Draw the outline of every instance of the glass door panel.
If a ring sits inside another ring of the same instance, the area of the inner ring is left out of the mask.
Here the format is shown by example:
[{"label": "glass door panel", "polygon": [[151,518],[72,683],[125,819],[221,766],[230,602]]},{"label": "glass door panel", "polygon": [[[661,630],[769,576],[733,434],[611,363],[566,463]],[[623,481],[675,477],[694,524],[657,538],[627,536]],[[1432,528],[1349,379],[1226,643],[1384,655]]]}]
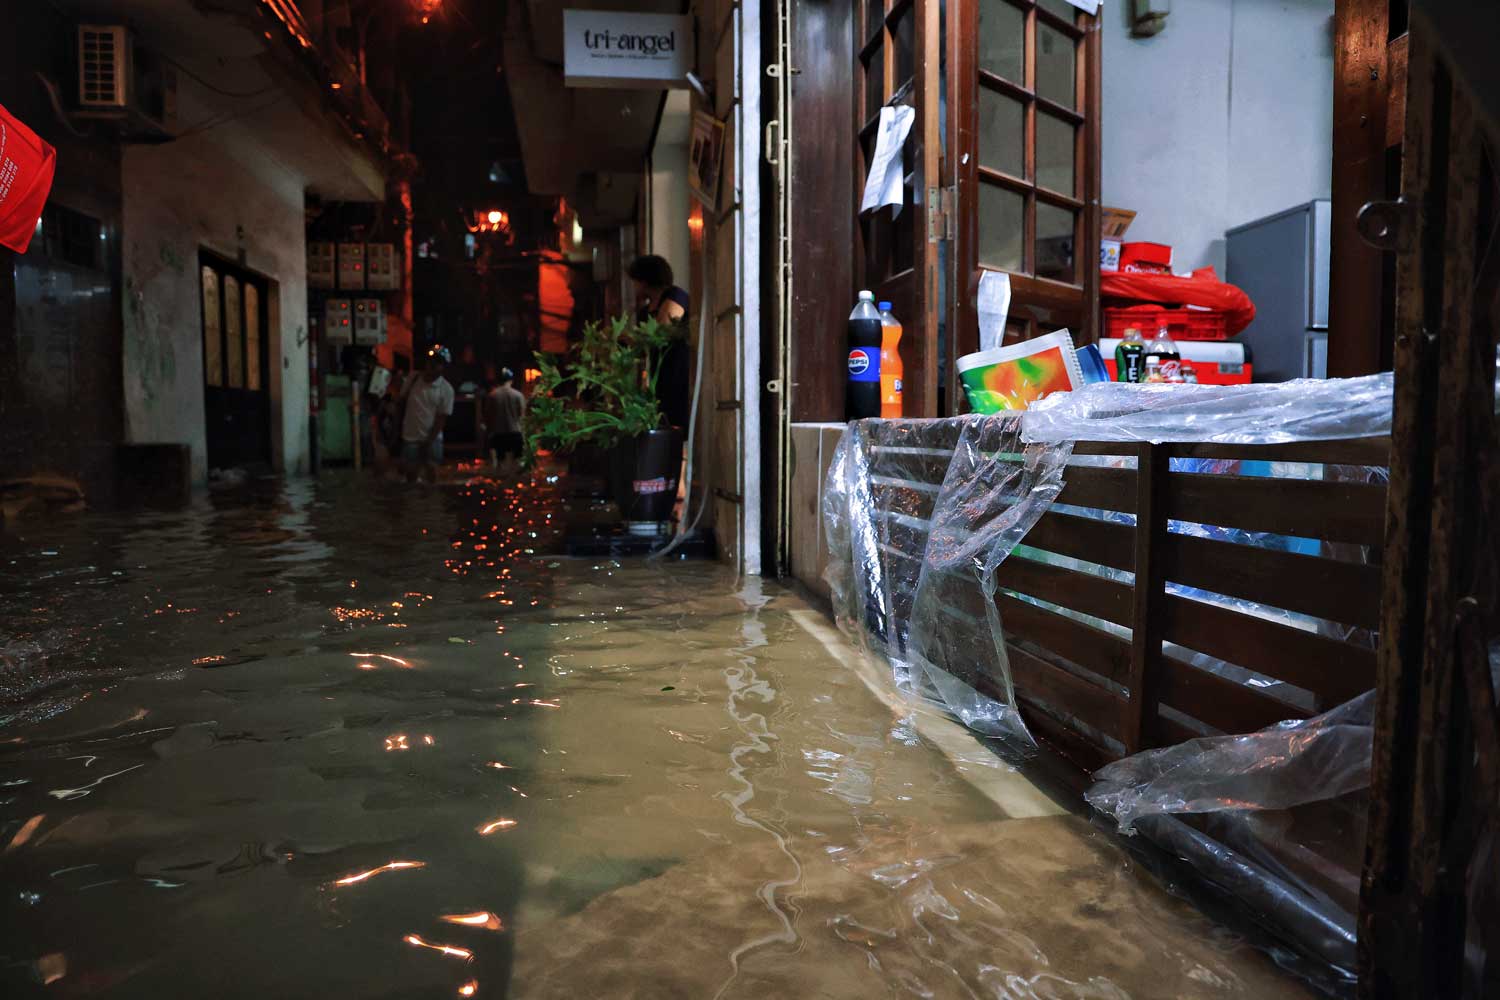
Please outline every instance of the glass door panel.
[{"label": "glass door panel", "polygon": [[1045,113],[1037,113],[1036,151],[1037,169],[1036,183],[1040,187],[1071,196],[1075,191],[1075,157],[1076,131],[1073,125]]},{"label": "glass door panel", "polygon": [[1025,198],[1021,195],[993,184],[983,183],[979,189],[979,263],[986,268],[1016,272],[1024,270]]},{"label": "glass door panel", "polygon": [[224,385],[220,294],[218,273],[212,268],[206,266],[201,268],[203,323],[204,365],[205,381],[207,385],[216,387]]},{"label": "glass door panel", "polygon": [[1024,83],[1025,69],[1026,14],[1007,0],[979,0],[979,13],[978,66],[981,70],[1016,83]]},{"label": "glass door panel", "polygon": [[1022,102],[981,85],[979,90],[978,115],[979,159],[981,166],[1020,178],[1026,179],[1025,162],[1025,125],[1026,107]]},{"label": "glass door panel", "polygon": [[1076,43],[1073,38],[1048,24],[1039,22],[1037,26],[1036,63],[1036,77],[1035,90],[1038,97],[1070,109],[1076,108]]},{"label": "glass door panel", "polygon": [[1073,285],[1076,279],[1075,256],[1077,215],[1074,211],[1039,201],[1036,206],[1037,231],[1036,240],[1036,276]]},{"label": "glass door panel", "polygon": [[244,387],[243,374],[244,346],[242,336],[242,319],[239,280],[226,275],[223,280],[225,358],[227,362],[227,387],[236,389]]}]

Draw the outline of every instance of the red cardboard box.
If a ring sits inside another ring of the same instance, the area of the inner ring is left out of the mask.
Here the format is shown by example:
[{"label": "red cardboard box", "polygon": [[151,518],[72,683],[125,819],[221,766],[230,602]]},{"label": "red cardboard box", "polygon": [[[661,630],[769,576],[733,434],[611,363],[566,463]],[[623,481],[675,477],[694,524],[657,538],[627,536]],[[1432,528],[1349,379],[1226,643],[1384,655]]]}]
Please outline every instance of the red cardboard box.
[{"label": "red cardboard box", "polygon": [[1127,242],[1122,244],[1120,256],[1120,270],[1126,272],[1139,272],[1171,274],[1173,252],[1171,246],[1147,242]]}]

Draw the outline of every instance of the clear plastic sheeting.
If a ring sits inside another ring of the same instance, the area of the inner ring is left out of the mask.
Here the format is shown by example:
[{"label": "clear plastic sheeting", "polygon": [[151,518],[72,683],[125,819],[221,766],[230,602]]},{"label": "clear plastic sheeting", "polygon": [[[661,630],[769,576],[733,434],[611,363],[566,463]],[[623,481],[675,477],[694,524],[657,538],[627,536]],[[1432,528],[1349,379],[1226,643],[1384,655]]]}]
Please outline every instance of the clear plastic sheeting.
[{"label": "clear plastic sheeting", "polygon": [[1137,819],[1150,815],[1286,809],[1369,788],[1373,732],[1374,691],[1311,719],[1284,722],[1252,734],[1202,738],[1165,748],[1146,751],[1110,764],[1095,773],[1095,784],[1084,796],[1100,812],[1115,818],[1122,834],[1134,834]]},{"label": "clear plastic sheeting", "polygon": [[1285,722],[1252,734],[1203,738],[1125,758],[1099,770],[1085,800],[1117,823],[1122,834],[1140,833],[1190,862],[1206,880],[1260,913],[1277,913],[1280,926],[1291,929],[1302,946],[1331,966],[1351,976],[1356,960],[1356,925],[1372,751],[1375,695],[1372,691],[1312,719]]},{"label": "clear plastic sheeting", "polygon": [[[1016,701],[996,585],[997,569],[1011,556],[1129,585],[1134,582],[1126,564],[1099,565],[1026,544],[1027,534],[1051,508],[1075,518],[1134,524],[1133,515],[1056,503],[1070,474],[1087,467],[1133,468],[1131,455],[1072,454],[1077,441],[1270,445],[1389,435],[1393,379],[1382,377],[1243,386],[1143,386],[1103,383],[1047,398],[1023,413],[933,421],[863,422],[852,425],[840,443],[825,485],[824,515],[831,556],[828,574],[836,616],[851,638],[888,663],[897,688],[935,701],[981,734],[1029,740]],[[1100,770],[1088,800],[1122,827],[1187,861],[1203,879],[1234,897],[1250,914],[1341,977],[1355,967],[1355,925],[1369,791],[1372,692],[1308,720],[1285,722],[1249,735],[1209,735],[1118,761]],[[1375,483],[1387,475],[1382,467],[1175,456],[1172,474]],[[1173,520],[1170,534],[1349,563],[1369,563],[1374,555],[1355,544]],[[1172,582],[1165,587],[1174,598],[1233,611],[1367,648],[1374,643],[1368,629]],[[1168,642],[1165,656],[1282,701],[1290,717],[1320,709],[1317,693]],[[1128,641],[1129,627],[1008,589],[1007,596]],[[1185,716],[1177,720],[1193,732],[1215,732]]]},{"label": "clear plastic sheeting", "polygon": [[1028,443],[1048,444],[1071,441],[1206,442],[1225,444],[1272,444],[1388,435],[1390,430],[1394,382],[1391,373],[1348,379],[1312,380],[1232,386],[1160,384],[1095,383],[1069,393],[1058,393],[1036,403],[1023,414],[1023,439]]},{"label": "clear plastic sheeting", "polygon": [[1002,626],[994,600],[996,569],[1058,497],[1072,444],[1025,446],[1015,413],[947,421],[863,422],[853,425],[840,442],[829,471],[824,498],[824,516],[830,551],[828,578],[837,619],[858,644],[888,660],[898,689],[937,702],[977,733],[1033,743],[1017,711]]}]

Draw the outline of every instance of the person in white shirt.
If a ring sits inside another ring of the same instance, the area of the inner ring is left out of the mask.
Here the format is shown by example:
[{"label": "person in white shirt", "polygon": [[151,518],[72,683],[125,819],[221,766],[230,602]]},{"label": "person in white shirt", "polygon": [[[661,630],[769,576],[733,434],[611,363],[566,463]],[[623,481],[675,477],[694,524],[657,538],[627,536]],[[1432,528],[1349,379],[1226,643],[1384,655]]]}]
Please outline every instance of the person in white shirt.
[{"label": "person in white shirt", "polygon": [[428,352],[426,365],[421,375],[408,380],[404,393],[405,411],[402,423],[402,461],[408,482],[415,482],[424,472],[429,480],[436,482],[437,468],[443,457],[443,432],[447,420],[454,410],[455,392],[452,386],[443,376],[445,367],[451,359],[450,351],[438,345]]}]

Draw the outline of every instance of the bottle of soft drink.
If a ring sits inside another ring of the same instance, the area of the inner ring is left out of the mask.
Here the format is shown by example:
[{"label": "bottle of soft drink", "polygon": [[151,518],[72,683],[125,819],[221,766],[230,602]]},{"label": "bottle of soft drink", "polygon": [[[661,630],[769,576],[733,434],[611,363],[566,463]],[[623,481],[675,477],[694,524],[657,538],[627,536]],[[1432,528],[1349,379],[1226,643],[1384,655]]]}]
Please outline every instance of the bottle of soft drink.
[{"label": "bottle of soft drink", "polygon": [[893,315],[891,302],[882,301],[878,305],[882,326],[882,339],[880,357],[881,417],[885,419],[901,418],[902,414],[903,366],[899,353],[899,342],[903,332],[902,324]]},{"label": "bottle of soft drink", "polygon": [[1138,383],[1143,381],[1145,346],[1140,330],[1134,327],[1125,329],[1124,338],[1115,350],[1116,370],[1116,381]]},{"label": "bottle of soft drink", "polygon": [[1163,383],[1166,381],[1162,373],[1160,362],[1156,357],[1148,356],[1145,361],[1145,366],[1142,383]]},{"label": "bottle of soft drink", "polygon": [[846,419],[852,420],[879,417],[881,412],[881,349],[883,337],[883,325],[871,291],[859,291],[859,300],[849,318],[846,399]]},{"label": "bottle of soft drink", "polygon": [[1146,350],[1146,357],[1148,361],[1153,357],[1157,360],[1163,381],[1180,381],[1181,358],[1177,347],[1170,337],[1167,325],[1161,324],[1157,335]]},{"label": "bottle of soft drink", "polygon": [[1199,384],[1199,379],[1196,370],[1193,366],[1184,362],[1181,368],[1181,373],[1183,382],[1189,384]]}]

